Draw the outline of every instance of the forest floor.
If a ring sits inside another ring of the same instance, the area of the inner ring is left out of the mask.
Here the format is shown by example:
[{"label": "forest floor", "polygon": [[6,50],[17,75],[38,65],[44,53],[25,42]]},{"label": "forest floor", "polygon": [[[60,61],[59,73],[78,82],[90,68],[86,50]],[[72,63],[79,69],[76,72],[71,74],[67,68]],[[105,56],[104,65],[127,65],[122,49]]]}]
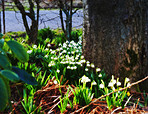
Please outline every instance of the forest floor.
[{"label": "forest floor", "polygon": [[[42,109],[41,112],[45,114],[120,114],[148,114],[148,106],[146,107],[141,107],[141,105],[140,104],[144,102],[144,98],[142,93],[134,92],[130,91],[131,95],[133,95],[129,106],[127,106],[123,109],[120,107],[114,108],[110,110],[109,111],[105,100],[97,100],[97,98],[95,98],[91,101],[94,103],[90,103],[89,105],[85,106],[76,105],[72,108],[71,109],[70,104],[67,105],[66,110],[62,113],[60,113],[58,106],[60,103],[61,94],[59,90],[61,89],[63,95],[67,93],[67,89],[68,87],[65,83],[64,85],[54,84],[54,82],[55,81],[51,80],[49,81],[48,81],[47,85],[40,90],[36,91],[34,99],[34,101],[38,109],[41,105]],[[23,107],[21,103],[22,97],[21,99],[18,95],[18,91],[16,89],[16,85],[12,86],[12,98],[17,100],[19,101],[12,104],[13,108],[12,112],[16,114],[20,114],[23,112],[25,112]],[[69,99],[72,99],[74,95],[72,95],[74,94],[70,91],[68,95]],[[21,89],[22,85],[17,85],[17,88]],[[75,88],[74,84],[70,86],[73,88]],[[137,99],[138,99],[137,103],[135,103],[133,102]],[[92,101],[96,101],[94,102]]]}]

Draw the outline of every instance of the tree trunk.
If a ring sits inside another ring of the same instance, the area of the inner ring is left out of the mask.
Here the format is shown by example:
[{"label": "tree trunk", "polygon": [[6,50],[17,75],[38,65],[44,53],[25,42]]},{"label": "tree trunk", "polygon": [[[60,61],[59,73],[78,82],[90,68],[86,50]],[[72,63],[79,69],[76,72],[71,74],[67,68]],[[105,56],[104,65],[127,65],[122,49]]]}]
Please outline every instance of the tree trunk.
[{"label": "tree trunk", "polygon": [[2,4],[3,16],[3,34],[5,34],[5,5],[4,0],[2,0]]},{"label": "tree trunk", "polygon": [[[40,1],[36,0],[38,1],[35,1],[37,5],[37,16],[35,15],[34,6],[34,1],[32,0],[28,0],[29,6],[29,12],[25,11],[25,9],[22,3],[18,0],[13,0],[17,8],[19,9],[22,16],[24,27],[25,25],[26,32],[29,37],[29,43],[36,43],[37,38],[38,34],[38,28],[39,14],[39,5]],[[27,16],[30,18],[32,23],[30,27],[27,21]]]},{"label": "tree trunk", "polygon": [[[141,0],[137,1],[133,0],[93,0],[95,1],[89,0],[83,0],[84,8],[84,22],[83,45],[83,53],[86,60],[88,60],[93,63],[98,67],[105,70],[106,73],[111,76],[112,74],[121,78],[122,80],[125,76],[130,78],[132,82],[142,78],[148,74],[148,57],[147,53],[148,45],[146,37],[146,11],[148,10],[145,5],[148,1],[146,0]],[[148,87],[145,86],[145,90],[148,90]]]}]

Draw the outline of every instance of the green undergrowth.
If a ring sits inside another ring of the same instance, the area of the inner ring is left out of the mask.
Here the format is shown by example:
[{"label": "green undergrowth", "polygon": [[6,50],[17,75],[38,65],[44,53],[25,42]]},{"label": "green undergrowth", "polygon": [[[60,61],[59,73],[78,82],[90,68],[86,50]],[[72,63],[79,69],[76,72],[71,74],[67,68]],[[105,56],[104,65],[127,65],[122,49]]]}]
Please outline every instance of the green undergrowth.
[{"label": "green undergrowth", "polygon": [[[67,83],[68,87],[65,95],[62,95],[61,91],[60,103],[58,106],[60,111],[63,112],[66,110],[67,104],[70,104],[71,108],[72,108],[76,105],[84,106],[90,103],[93,98],[98,98],[109,93],[120,89],[124,87],[130,86],[130,80],[126,77],[124,84],[122,86],[119,78],[115,79],[114,76],[108,76],[103,69],[100,69],[99,66],[95,66],[94,64],[87,60],[85,58],[82,53],[82,29],[76,29],[72,31],[72,38],[70,42],[67,41],[63,32],[59,29],[55,30],[51,30],[50,28],[40,29],[38,35],[37,44],[30,44],[32,45],[27,44],[27,39],[28,41],[27,35],[23,32],[18,32],[8,33],[2,37],[6,39],[4,40],[14,39],[23,45],[27,51],[29,61],[21,62],[17,60],[11,51],[8,51],[7,54],[12,65],[16,66],[16,67],[25,71],[32,75],[37,80],[37,85],[31,85],[23,83],[23,97],[20,93],[20,98],[25,99],[20,101],[26,113],[40,113],[42,107],[37,108],[33,100],[35,92],[43,87],[47,84],[49,80],[55,78],[54,83],[61,85]],[[131,98],[127,88],[126,90],[115,93],[106,97],[101,100],[106,100],[109,109],[120,107],[124,108],[127,103],[123,100],[127,100]],[[73,99],[69,99],[68,96],[69,91],[73,91],[72,92],[74,96]],[[76,88],[71,87],[72,84],[76,86]],[[8,104],[7,109],[10,110]],[[146,100],[147,102],[147,96],[145,95]],[[17,102],[16,100],[12,102]],[[17,90],[20,91],[22,90]]]}]

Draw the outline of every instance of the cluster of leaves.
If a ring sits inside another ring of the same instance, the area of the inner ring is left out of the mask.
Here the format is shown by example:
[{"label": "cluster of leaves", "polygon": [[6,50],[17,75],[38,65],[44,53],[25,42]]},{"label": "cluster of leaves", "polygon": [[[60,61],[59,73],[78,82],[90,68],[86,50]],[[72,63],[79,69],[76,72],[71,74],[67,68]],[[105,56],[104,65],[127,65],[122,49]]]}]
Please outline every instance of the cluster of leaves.
[{"label": "cluster of leaves", "polygon": [[14,40],[12,40],[5,42],[5,40],[4,39],[0,39],[0,88],[1,92],[0,96],[0,100],[2,103],[0,105],[0,110],[3,110],[8,102],[8,100],[10,96],[10,92],[9,81],[15,82],[22,81],[29,84],[36,85],[37,83],[37,82],[34,77],[33,77],[27,73],[27,72],[16,67],[11,64],[9,59],[7,55],[8,52],[12,52],[13,55],[21,62],[25,62],[29,60],[29,56],[28,56],[27,52],[24,47]]}]

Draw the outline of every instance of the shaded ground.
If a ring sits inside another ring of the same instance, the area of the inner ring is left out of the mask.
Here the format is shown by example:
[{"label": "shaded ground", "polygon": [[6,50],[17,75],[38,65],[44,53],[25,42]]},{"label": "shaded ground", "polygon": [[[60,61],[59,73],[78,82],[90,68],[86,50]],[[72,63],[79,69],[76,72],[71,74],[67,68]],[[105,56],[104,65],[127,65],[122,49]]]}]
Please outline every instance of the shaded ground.
[{"label": "shaded ground", "polygon": [[[61,85],[60,87],[58,84],[54,84],[53,80],[50,80],[47,85],[40,90],[38,90],[35,94],[35,98],[34,100],[39,109],[40,105],[42,108],[42,112],[45,114],[60,114],[60,110],[59,110],[58,106],[60,103],[61,94],[59,90],[59,87],[61,88],[63,96],[65,94],[66,94],[68,85]],[[128,106],[123,109],[119,109],[117,110],[117,108],[110,110],[108,110],[107,106],[105,101],[102,101],[98,100],[98,101],[93,103],[86,108],[78,105],[75,105],[73,109],[69,106],[71,105],[67,105],[67,107],[63,114],[71,114],[69,113],[76,114],[108,114],[113,112],[115,110],[114,114],[118,114],[120,111],[120,114],[147,114],[148,112],[147,107],[145,108],[141,108],[138,104],[134,104],[134,103],[129,106]],[[20,100],[17,103],[13,104],[13,113],[19,114],[20,113],[21,113],[20,109],[23,110],[24,110],[21,105]],[[134,96],[134,98],[142,98],[142,94],[140,93],[132,93]],[[71,99],[73,98],[73,94],[70,90],[68,97],[69,95],[69,99]],[[76,87],[72,85],[71,85],[74,89]],[[96,97],[95,99],[92,100],[96,100]],[[131,100],[134,101],[134,99]],[[138,102],[143,102],[141,101],[140,101]],[[116,109],[117,111],[115,111]],[[79,110],[80,109],[82,110]]]}]

